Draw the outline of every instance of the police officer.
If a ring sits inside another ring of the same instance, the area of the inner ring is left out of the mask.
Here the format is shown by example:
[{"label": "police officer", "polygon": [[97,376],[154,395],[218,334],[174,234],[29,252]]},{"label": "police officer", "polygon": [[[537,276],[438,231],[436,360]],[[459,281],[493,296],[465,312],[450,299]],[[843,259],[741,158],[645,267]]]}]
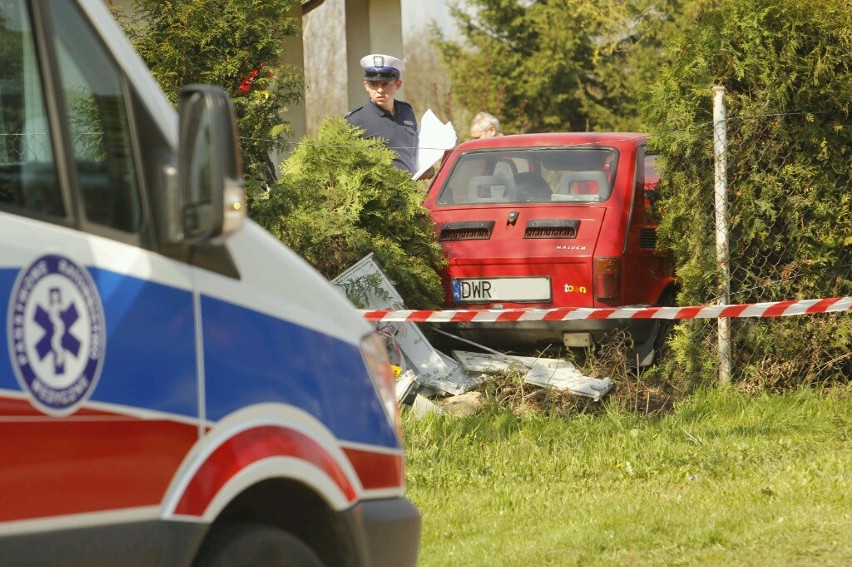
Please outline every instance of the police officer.
[{"label": "police officer", "polygon": [[[414,112],[410,104],[395,98],[397,92],[402,86],[401,74],[404,69],[404,63],[396,57],[380,54],[371,54],[362,58],[360,63],[364,71],[364,87],[370,97],[370,101],[350,111],[345,117],[348,122],[363,129],[365,138],[385,138],[389,148],[395,151],[394,166],[414,174],[417,170],[418,129]],[[434,172],[430,167],[420,179],[430,178]]]}]

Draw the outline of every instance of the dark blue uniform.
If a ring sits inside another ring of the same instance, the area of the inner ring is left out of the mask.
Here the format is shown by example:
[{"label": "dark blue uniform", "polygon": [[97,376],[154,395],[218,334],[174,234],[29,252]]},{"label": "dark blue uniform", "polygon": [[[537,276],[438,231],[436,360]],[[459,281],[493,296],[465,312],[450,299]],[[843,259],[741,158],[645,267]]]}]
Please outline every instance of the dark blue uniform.
[{"label": "dark blue uniform", "polygon": [[364,138],[383,138],[387,140],[389,148],[395,151],[397,156],[393,161],[394,165],[400,169],[406,170],[413,174],[417,171],[417,158],[418,136],[416,119],[411,105],[403,101],[394,100],[394,115],[385,111],[371,101],[350,111],[346,116],[346,120],[353,125],[364,128]]}]

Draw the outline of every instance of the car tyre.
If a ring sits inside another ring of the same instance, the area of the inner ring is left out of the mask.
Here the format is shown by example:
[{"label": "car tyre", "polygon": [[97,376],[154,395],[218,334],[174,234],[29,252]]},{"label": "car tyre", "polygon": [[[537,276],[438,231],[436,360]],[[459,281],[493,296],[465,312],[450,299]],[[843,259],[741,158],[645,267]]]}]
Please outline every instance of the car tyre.
[{"label": "car tyre", "polygon": [[323,567],[323,563],[312,549],[302,541],[288,532],[273,526],[255,523],[241,523],[227,527],[208,536],[209,540],[203,547],[194,563],[194,567]]},{"label": "car tyre", "polygon": [[[663,360],[668,353],[669,347],[667,342],[670,335],[675,324],[675,320],[671,319],[661,319],[657,334],[654,344],[654,362],[658,363]],[[667,290],[661,297],[658,306],[663,307],[675,307],[675,292],[672,290]]]}]

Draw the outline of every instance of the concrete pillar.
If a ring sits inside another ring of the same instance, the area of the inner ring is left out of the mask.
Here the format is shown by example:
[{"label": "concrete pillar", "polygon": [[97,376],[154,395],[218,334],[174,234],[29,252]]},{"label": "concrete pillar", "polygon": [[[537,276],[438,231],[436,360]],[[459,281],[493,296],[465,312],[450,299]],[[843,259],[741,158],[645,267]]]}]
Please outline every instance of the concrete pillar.
[{"label": "concrete pillar", "polygon": [[[338,30],[342,28],[345,34],[345,48],[347,105],[346,111],[365,102],[368,97],[363,87],[363,75],[359,60],[369,53],[383,53],[404,59],[403,48],[401,0],[341,0],[345,5],[343,22],[322,22],[330,30]],[[298,142],[307,132],[306,104],[319,105],[333,114],[341,112],[334,104],[328,105],[325,101],[312,99],[287,109],[281,118],[293,125],[294,135],[288,138],[287,142]],[[285,39],[285,62],[304,68],[305,44],[310,49],[312,38],[300,35]],[[288,15],[304,21],[303,14],[323,4],[325,0],[303,0],[300,4],[294,6]],[[133,0],[107,0],[132,14]],[[334,60],[318,66],[327,69],[329,73],[343,73]],[[397,96],[405,99],[404,89]]]},{"label": "concrete pillar", "polygon": [[345,0],[328,0],[318,4],[314,4],[308,8],[303,7],[304,75],[306,86],[306,105],[307,131],[308,135],[314,135],[318,127],[330,116],[342,117],[349,111],[349,79],[347,75],[346,42],[344,23]]},{"label": "concrete pillar", "polygon": [[[400,0],[345,0],[345,22],[348,98],[350,108],[363,104],[368,98],[363,86],[363,73],[359,60],[365,55],[372,53],[382,53],[403,59],[402,16]],[[399,98],[404,98],[404,92],[400,92]]]},{"label": "concrete pillar", "polygon": [[[283,157],[289,154],[292,148],[307,132],[307,123],[305,103],[305,92],[302,88],[302,101],[292,105],[282,113],[282,119],[290,124],[293,129],[293,135],[284,137],[288,147],[283,148],[279,156],[273,156],[273,163],[278,164]],[[285,38],[284,45],[284,55],[283,64],[292,65],[298,68],[304,68],[304,41],[301,31],[298,35]],[[299,4],[291,8],[288,17],[296,18],[303,26],[302,8]]]}]

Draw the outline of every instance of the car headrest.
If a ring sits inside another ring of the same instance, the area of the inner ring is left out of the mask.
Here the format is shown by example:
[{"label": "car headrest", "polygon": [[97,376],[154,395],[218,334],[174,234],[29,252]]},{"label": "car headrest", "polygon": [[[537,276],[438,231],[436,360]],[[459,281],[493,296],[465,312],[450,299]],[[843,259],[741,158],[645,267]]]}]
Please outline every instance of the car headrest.
[{"label": "car headrest", "polygon": [[469,183],[469,191],[468,195],[470,203],[485,202],[510,202],[515,200],[515,187],[512,179],[501,175],[494,176],[474,176]]}]

